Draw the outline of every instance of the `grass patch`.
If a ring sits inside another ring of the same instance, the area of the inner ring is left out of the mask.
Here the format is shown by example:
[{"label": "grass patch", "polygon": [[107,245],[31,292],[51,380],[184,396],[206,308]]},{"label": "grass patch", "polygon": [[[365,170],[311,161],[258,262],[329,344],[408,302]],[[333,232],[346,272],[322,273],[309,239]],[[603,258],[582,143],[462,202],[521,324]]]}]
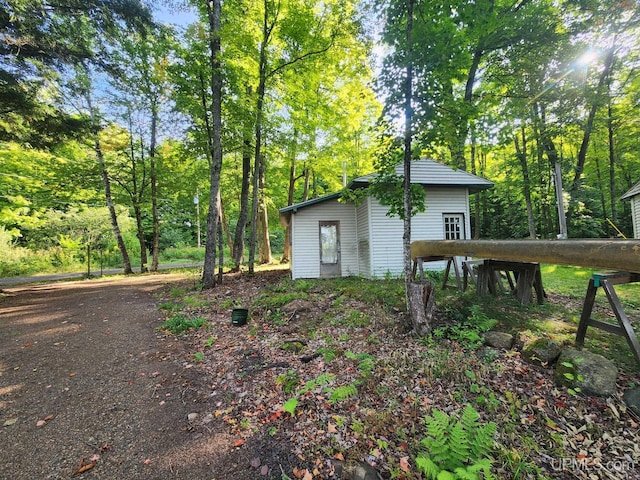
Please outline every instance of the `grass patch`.
[{"label": "grass patch", "polygon": [[182,314],[176,314],[165,321],[158,329],[163,330],[175,335],[179,335],[192,330],[196,330],[207,325],[205,319],[200,317],[193,318],[189,318]]}]

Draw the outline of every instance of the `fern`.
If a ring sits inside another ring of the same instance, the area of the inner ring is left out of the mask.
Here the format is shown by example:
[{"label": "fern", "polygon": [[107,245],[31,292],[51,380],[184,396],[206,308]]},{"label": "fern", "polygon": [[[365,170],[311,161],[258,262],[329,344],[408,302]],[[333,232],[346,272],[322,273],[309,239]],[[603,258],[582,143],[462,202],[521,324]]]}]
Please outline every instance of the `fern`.
[{"label": "fern", "polygon": [[487,480],[493,478],[490,471],[492,461],[487,457],[493,446],[493,436],[496,430],[494,422],[483,425],[479,422],[480,416],[469,404],[457,419],[453,418],[438,410],[433,410],[433,415],[425,418],[427,436],[420,441],[422,452],[416,459],[416,464],[421,472],[428,478],[434,480],[477,480],[481,478]]},{"label": "fern", "polygon": [[368,353],[364,352],[364,353],[355,354],[350,351],[345,352],[345,357],[349,359],[358,361],[358,369],[365,374],[369,374],[373,371],[375,358]]},{"label": "fern", "polygon": [[295,396],[287,401],[282,408],[284,411],[294,415],[298,402],[298,397],[320,386],[331,382],[335,376],[335,375],[329,373],[325,373],[320,375],[314,379],[307,381],[304,386],[297,391]]},{"label": "fern", "polygon": [[357,388],[352,384],[341,386],[334,388],[330,395],[329,400],[332,403],[344,400],[348,398],[357,394]]},{"label": "fern", "polygon": [[286,412],[293,416],[298,403],[297,397],[296,399],[295,397],[290,399],[283,405],[282,409]]}]

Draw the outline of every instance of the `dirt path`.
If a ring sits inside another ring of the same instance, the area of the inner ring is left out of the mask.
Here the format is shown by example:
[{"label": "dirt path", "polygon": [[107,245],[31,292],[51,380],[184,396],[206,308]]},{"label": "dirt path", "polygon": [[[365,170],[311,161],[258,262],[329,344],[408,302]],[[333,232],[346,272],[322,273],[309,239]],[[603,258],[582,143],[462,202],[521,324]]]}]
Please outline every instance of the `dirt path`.
[{"label": "dirt path", "polygon": [[[4,289],[7,298],[0,302],[0,425],[0,479],[47,479],[72,478],[82,464],[95,463],[82,477],[99,479],[176,478],[196,479],[217,478],[214,473],[223,469],[224,458],[218,458],[218,465],[207,458],[196,459],[202,453],[188,447],[196,440],[188,428],[188,415],[193,402],[189,397],[190,376],[197,374],[174,360],[189,346],[185,343],[159,334],[156,329],[162,319],[153,293],[182,278],[177,275],[157,275],[114,280],[104,280],[36,285]],[[215,451],[216,435],[210,435],[207,450]]]}]

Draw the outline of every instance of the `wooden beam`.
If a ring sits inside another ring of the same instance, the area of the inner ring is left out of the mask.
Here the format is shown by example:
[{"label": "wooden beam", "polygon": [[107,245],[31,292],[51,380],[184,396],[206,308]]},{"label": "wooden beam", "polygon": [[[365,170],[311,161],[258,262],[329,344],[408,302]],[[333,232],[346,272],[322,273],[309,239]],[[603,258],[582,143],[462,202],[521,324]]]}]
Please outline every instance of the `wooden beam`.
[{"label": "wooden beam", "polygon": [[596,239],[583,239],[579,240],[423,240],[411,242],[411,258],[440,255],[463,256],[521,262],[531,262],[569,265],[596,268],[603,268],[640,273],[640,240]]}]

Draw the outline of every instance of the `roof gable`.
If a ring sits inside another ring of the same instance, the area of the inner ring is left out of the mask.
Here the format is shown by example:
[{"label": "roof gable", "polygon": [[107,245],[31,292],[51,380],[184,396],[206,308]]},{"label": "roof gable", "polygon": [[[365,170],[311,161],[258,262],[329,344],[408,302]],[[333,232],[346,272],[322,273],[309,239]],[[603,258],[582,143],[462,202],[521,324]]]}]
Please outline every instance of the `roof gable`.
[{"label": "roof gable", "polygon": [[[431,186],[468,187],[471,193],[491,188],[495,185],[490,181],[462,170],[457,170],[445,165],[430,159],[419,159],[411,162],[411,183]],[[354,179],[352,183],[355,187],[368,185],[377,174],[374,173]],[[393,167],[397,175],[402,176],[404,172],[404,166],[402,162]]]},{"label": "roof gable", "polygon": [[[430,159],[419,159],[411,162],[411,183],[427,186],[453,187],[468,188],[471,193],[492,188],[495,185],[490,181],[462,170],[457,170]],[[298,209],[306,207],[329,200],[340,198],[341,192],[336,192],[328,195],[285,207],[279,210],[280,213],[291,212],[295,213]],[[354,179],[347,188],[353,189],[367,186],[377,174],[377,172]],[[404,167],[403,163],[399,163],[394,168],[397,175],[402,176],[404,172]]]},{"label": "roof gable", "polygon": [[640,194],[640,181],[638,181],[633,187],[620,197],[621,200],[624,200]]}]

